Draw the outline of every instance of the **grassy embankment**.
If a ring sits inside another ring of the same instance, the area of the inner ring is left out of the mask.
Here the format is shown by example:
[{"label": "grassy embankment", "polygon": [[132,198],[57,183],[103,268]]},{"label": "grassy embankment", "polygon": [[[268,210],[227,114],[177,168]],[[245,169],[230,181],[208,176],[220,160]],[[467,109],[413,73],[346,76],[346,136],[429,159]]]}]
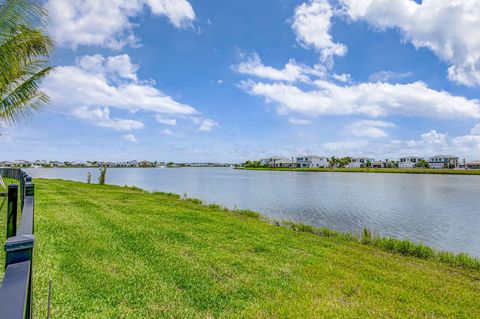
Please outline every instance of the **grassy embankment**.
[{"label": "grassy embankment", "polygon": [[[181,199],[178,195],[145,192],[136,188],[92,185],[66,181],[36,179],[36,237],[34,281],[34,312],[38,318],[46,318],[48,279],[53,278],[53,318],[356,318],[449,318],[480,318],[480,263],[466,256],[440,255],[425,247],[399,241],[381,242],[366,234],[363,240],[326,230],[286,223],[280,226],[264,222],[258,214],[247,211],[229,211],[215,205],[206,206],[193,199]],[[422,258],[387,252],[386,249],[422,256]]]},{"label": "grassy embankment", "polygon": [[429,174],[464,175],[480,175],[480,170],[440,169],[424,169],[418,168],[410,169],[388,168],[263,168],[265,167],[253,168],[240,167],[236,169],[255,170],[280,171],[289,171],[312,172],[334,172],[357,173],[392,173],[415,174]]}]

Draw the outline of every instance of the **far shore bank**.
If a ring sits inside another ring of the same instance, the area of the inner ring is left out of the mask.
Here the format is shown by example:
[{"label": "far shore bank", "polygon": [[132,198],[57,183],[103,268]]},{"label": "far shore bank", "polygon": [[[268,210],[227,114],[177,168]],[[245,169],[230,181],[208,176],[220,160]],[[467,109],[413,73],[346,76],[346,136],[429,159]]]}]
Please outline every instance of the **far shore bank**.
[{"label": "far shore bank", "polygon": [[325,172],[348,173],[385,173],[408,174],[423,174],[458,175],[480,175],[480,170],[449,169],[411,169],[389,168],[280,168],[258,167],[257,168],[251,167],[237,167],[236,169],[250,170],[271,171],[287,171],[310,172]]}]

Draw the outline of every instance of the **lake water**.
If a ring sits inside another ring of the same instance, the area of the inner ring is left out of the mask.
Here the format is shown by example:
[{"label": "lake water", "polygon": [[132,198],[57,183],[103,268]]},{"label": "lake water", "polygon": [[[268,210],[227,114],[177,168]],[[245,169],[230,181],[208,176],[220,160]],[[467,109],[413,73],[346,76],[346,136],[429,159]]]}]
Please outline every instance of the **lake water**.
[{"label": "lake water", "polygon": [[[249,209],[260,212],[268,217],[306,223],[316,226],[322,226],[341,231],[358,232],[365,227],[381,235],[414,240],[442,250],[457,252],[465,252],[480,258],[480,176],[387,174],[336,173],[261,171],[236,170],[229,168],[198,168],[144,169],[127,168],[123,169],[107,169],[107,183],[119,185],[134,185],[147,190],[171,192],[198,198],[210,203],[218,203],[227,207]],[[98,169],[89,168],[71,169],[29,169],[29,174],[33,177],[58,178],[86,182],[87,171],[92,173],[92,181],[97,181]]]}]

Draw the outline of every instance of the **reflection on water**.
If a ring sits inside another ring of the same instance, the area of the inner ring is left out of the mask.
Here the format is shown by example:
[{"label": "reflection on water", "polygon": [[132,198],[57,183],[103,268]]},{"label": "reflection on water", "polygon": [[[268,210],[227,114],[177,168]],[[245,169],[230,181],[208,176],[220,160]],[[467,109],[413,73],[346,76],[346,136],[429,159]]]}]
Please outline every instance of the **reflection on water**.
[{"label": "reflection on water", "polygon": [[[381,235],[409,239],[426,244],[439,249],[457,252],[463,251],[480,258],[480,176],[340,173],[248,171],[225,168],[199,168],[143,169],[130,168],[126,169],[108,169],[106,183],[120,185],[133,185],[149,190],[172,192],[199,198],[207,202],[218,203],[231,208],[236,207],[258,211],[269,217],[307,223],[316,226],[324,226],[341,231],[359,232],[361,228],[366,227]],[[86,182],[88,172],[92,172],[92,182],[98,179],[98,169],[80,168],[82,169],[33,169],[28,172],[34,177],[59,178]]]}]

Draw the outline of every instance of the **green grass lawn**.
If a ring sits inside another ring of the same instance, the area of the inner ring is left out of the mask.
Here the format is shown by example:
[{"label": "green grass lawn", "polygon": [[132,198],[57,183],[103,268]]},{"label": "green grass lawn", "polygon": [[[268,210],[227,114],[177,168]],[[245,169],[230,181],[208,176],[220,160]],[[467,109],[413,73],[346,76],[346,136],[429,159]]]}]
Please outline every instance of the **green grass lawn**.
[{"label": "green grass lawn", "polygon": [[52,318],[424,318],[480,318],[480,270],[386,252],[376,247],[349,240],[341,236],[325,237],[268,224],[256,218],[210,206],[201,206],[193,200],[181,200],[178,196],[158,193],[149,194],[137,189],[123,187],[91,185],[67,181],[36,179],[36,200],[34,282],[34,311],[36,318],[46,318],[48,281],[53,279]]},{"label": "green grass lawn", "polygon": [[415,174],[436,174],[459,175],[480,175],[480,170],[447,169],[434,169],[416,168],[410,169],[388,168],[270,168],[266,167],[252,168],[245,168],[241,167],[236,169],[257,170],[262,170],[285,171],[295,171],[318,172],[339,172],[362,173],[392,173]]}]

